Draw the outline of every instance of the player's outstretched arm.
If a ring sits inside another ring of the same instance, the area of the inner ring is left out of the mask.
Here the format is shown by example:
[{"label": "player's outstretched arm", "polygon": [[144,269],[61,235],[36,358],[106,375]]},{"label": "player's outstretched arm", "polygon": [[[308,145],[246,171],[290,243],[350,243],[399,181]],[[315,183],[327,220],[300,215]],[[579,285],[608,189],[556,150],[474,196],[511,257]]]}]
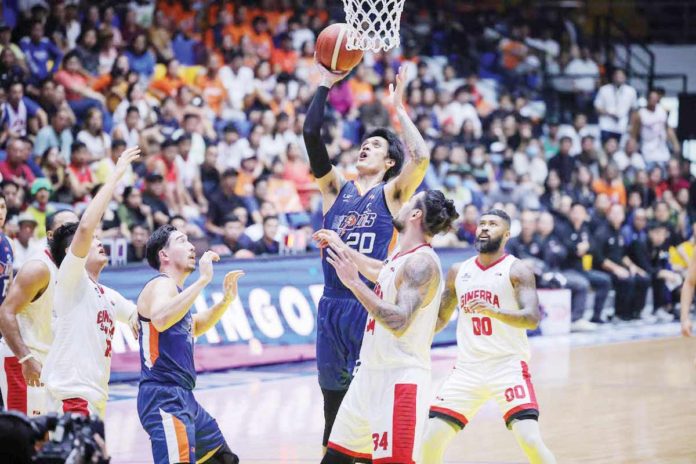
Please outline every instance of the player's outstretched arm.
[{"label": "player's outstretched arm", "polygon": [[527,265],[517,260],[512,266],[510,270],[510,278],[514,291],[519,310],[500,308],[496,308],[484,300],[480,299],[471,300],[470,308],[480,313],[497,319],[511,326],[526,329],[535,329],[538,325],[541,318],[535,280],[533,272]]},{"label": "player's outstretched arm", "polygon": [[446,327],[451,319],[453,313],[457,307],[457,298],[455,280],[461,266],[461,263],[456,263],[451,266],[447,274],[445,288],[443,292],[436,325],[435,330],[436,333],[440,331]]},{"label": "player's outstretched arm", "polygon": [[309,158],[311,171],[317,181],[318,186],[322,195],[324,212],[327,212],[334,202],[345,181],[343,177],[331,164],[328,152],[321,138],[321,130],[324,120],[325,106],[330,88],[337,82],[344,78],[349,73],[335,73],[328,70],[319,63],[315,63],[322,76],[322,80],[309,106],[303,128],[303,135]]},{"label": "player's outstretched arm", "polygon": [[150,301],[139,302],[139,313],[148,318],[147,308],[149,308],[149,317],[156,329],[160,332],[166,330],[183,318],[194,303],[199,294],[212,279],[213,275],[212,263],[219,260],[219,256],[211,251],[206,251],[199,261],[199,278],[192,284],[179,293],[175,281],[168,278],[159,278],[152,282],[153,287],[149,294],[153,296]]},{"label": "player's outstretched arm", "polygon": [[688,337],[692,336],[692,325],[690,317],[690,311],[696,287],[696,253],[693,254],[690,260],[686,278],[681,290],[680,303],[681,304],[680,315],[682,335]]},{"label": "player's outstretched arm", "polygon": [[[0,307],[0,333],[16,357],[20,360],[31,354],[22,338],[16,316],[26,309],[33,299],[49,285],[50,273],[46,265],[38,260],[29,260],[20,270],[8,292],[7,296]],[[41,364],[37,359],[28,359],[22,365],[22,374],[28,386],[37,386],[40,384]]]},{"label": "player's outstretched arm", "polygon": [[100,223],[109,203],[112,198],[118,182],[123,177],[131,163],[139,157],[140,151],[139,147],[132,147],[125,150],[119,158],[113,174],[109,178],[89,204],[82,217],[70,247],[71,252],[78,258],[82,258],[86,257],[89,251],[96,228]]},{"label": "player's outstretched arm", "polygon": [[325,229],[321,229],[313,234],[314,240],[318,242],[320,248],[325,249],[329,246],[335,250],[344,250],[357,266],[359,273],[372,282],[376,282],[383,266],[383,262],[369,257],[351,248],[343,242],[335,231]]},{"label": "player's outstretched arm", "polygon": [[223,284],[223,297],[221,301],[216,304],[208,311],[194,315],[194,327],[193,332],[196,337],[202,335],[217,323],[229,306],[236,298],[238,294],[238,279],[245,274],[240,269],[226,274]]},{"label": "player's outstretched arm", "polygon": [[404,90],[406,86],[406,67],[402,66],[396,78],[396,86],[390,85],[390,92],[393,104],[401,126],[401,134],[411,158],[404,166],[400,174],[388,183],[384,189],[391,214],[396,214],[403,204],[409,200],[423,180],[430,162],[430,152],[425,141],[416,126],[410,118],[404,106]]},{"label": "player's outstretched arm", "polygon": [[408,259],[396,281],[398,291],[396,305],[383,300],[359,278],[358,269],[345,251],[335,251],[328,249],[329,256],[327,260],[334,266],[340,279],[353,293],[373,318],[397,337],[402,336],[408,329],[418,309],[429,303],[437,292],[440,282],[440,276],[437,264],[429,257],[424,258],[417,255]]}]

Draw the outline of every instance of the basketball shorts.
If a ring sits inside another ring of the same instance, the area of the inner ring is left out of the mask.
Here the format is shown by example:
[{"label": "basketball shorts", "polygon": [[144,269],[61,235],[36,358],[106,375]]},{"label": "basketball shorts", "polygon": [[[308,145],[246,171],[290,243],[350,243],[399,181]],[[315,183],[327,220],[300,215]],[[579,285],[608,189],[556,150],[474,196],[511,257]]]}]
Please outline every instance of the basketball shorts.
[{"label": "basketball shorts", "polygon": [[224,445],[225,441],[216,421],[197,403],[192,391],[178,386],[143,383],[138,389],[137,408],[141,424],[150,437],[154,463],[159,464],[182,463],[192,463],[209,458],[220,447]]},{"label": "basketball shorts", "polygon": [[48,394],[45,387],[41,386],[36,387],[27,385],[22,373],[22,366],[6,343],[0,341],[0,391],[2,395],[2,402],[8,410],[14,410],[19,411],[28,416],[37,416],[49,412],[50,406],[48,398]]},{"label": "basketball shorts", "polygon": [[318,307],[317,332],[316,353],[320,387],[327,390],[347,390],[350,384],[356,362],[359,357],[367,316],[367,312],[359,302],[348,290],[342,291],[343,297],[337,297],[321,296]]},{"label": "basketball shorts", "polygon": [[439,391],[430,408],[430,416],[444,419],[461,429],[474,417],[482,405],[492,398],[496,401],[502,413],[507,427],[511,428],[512,423],[517,420],[528,419],[538,419],[539,410],[527,363],[519,358],[505,358],[500,360],[479,362],[457,362],[449,376]]},{"label": "basketball shorts", "polygon": [[354,458],[371,459],[373,463],[407,464],[420,463],[421,444],[427,419],[430,396],[431,373],[429,369],[415,368],[398,368],[379,370],[361,368],[357,373],[341,405],[329,439],[328,448]]}]

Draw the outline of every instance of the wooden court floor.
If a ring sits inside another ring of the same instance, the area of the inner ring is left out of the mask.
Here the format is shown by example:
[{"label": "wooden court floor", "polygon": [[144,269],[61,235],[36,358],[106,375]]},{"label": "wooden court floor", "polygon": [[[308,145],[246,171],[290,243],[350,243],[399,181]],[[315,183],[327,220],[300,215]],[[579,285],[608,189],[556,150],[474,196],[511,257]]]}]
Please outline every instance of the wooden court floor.
[{"label": "wooden court floor", "polygon": [[[533,345],[531,371],[541,409],[540,422],[544,439],[560,463],[696,463],[696,340],[665,338],[661,339],[572,348],[567,340],[545,340],[542,345]],[[196,397],[218,421],[232,449],[239,454],[242,463],[318,463],[320,459],[319,443],[322,429],[322,404],[313,366],[289,365],[287,373],[282,370],[242,372],[201,376]],[[526,462],[512,435],[505,427],[496,405],[489,402],[456,439],[446,455],[446,463],[521,463]],[[110,402],[107,413],[107,441],[115,463],[151,463],[149,442],[138,421],[132,387],[113,388],[126,399]],[[453,348],[435,350],[433,368],[434,388],[439,387],[454,361],[455,352]]]}]

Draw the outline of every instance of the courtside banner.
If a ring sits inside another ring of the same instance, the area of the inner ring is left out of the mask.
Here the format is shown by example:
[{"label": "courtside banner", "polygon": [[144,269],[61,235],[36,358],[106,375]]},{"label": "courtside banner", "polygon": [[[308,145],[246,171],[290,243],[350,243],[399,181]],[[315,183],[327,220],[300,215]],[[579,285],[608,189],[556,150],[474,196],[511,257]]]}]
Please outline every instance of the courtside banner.
[{"label": "courtside banner", "polygon": [[[229,368],[314,359],[315,353],[317,306],[323,290],[323,277],[319,254],[301,256],[248,260],[223,259],[215,265],[215,277],[194,303],[193,312],[204,311],[222,299],[222,282],[226,272],[240,268],[247,274],[239,280],[239,297],[226,312],[216,326],[197,339],[195,348],[196,366],[199,371],[223,370]],[[124,324],[119,323],[113,341],[112,380],[124,380],[136,378],[140,370],[138,343]],[[101,281],[134,302],[146,282],[157,274],[146,265],[129,265],[122,267],[107,268],[101,275]],[[474,254],[473,248],[452,250],[438,250],[445,274],[451,264],[468,258]],[[435,337],[435,344],[450,344],[456,342],[455,324],[452,323]],[[195,271],[186,282],[190,283],[199,277]]]}]

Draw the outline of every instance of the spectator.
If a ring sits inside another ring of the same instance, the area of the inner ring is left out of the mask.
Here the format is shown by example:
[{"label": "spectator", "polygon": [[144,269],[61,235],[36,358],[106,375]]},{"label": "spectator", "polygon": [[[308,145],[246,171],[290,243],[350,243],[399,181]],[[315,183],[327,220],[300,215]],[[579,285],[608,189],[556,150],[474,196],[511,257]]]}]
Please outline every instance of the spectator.
[{"label": "spectator", "polygon": [[548,165],[549,170],[555,170],[559,177],[562,184],[566,185],[570,184],[575,166],[575,159],[570,155],[570,151],[572,144],[570,137],[562,137],[560,140],[559,151],[554,157],[549,160]]},{"label": "spectator", "polygon": [[123,203],[119,205],[117,212],[120,222],[130,231],[131,227],[136,224],[144,225],[151,230],[153,225],[152,211],[149,206],[143,203],[141,193],[136,187],[129,186],[124,189],[123,196]]},{"label": "spectator", "polygon": [[611,285],[611,279],[606,273],[592,269],[586,270],[584,262],[585,256],[589,257],[593,247],[592,243],[593,239],[587,220],[587,211],[584,205],[580,203],[574,203],[571,208],[567,229],[561,229],[560,233],[564,242],[567,252],[566,258],[561,267],[564,277],[577,280],[585,279],[593,288],[595,293],[594,298],[593,313],[590,323],[600,324],[604,322],[601,317]]},{"label": "spectator", "polygon": [[12,239],[13,261],[12,266],[14,271],[19,270],[31,255],[42,250],[46,246],[42,242],[35,237],[34,233],[37,227],[37,222],[30,213],[21,213],[17,219],[19,229],[16,237]]},{"label": "spectator", "polygon": [[184,84],[184,83],[180,76],[180,72],[179,61],[175,58],[173,58],[164,63],[166,70],[165,74],[158,78],[153,79],[149,87],[150,92],[159,100],[161,100],[166,97],[174,97],[177,95],[178,91]]},{"label": "spectator", "polygon": [[81,142],[74,142],[71,148],[71,160],[67,170],[70,188],[74,203],[86,203],[90,201],[92,189],[97,185],[94,181],[91,169],[88,164],[89,154],[85,144]]},{"label": "spectator", "polygon": [[[209,54],[206,70],[197,76],[195,82],[198,91],[209,109],[212,116],[218,118],[223,117],[223,112],[227,106],[225,102],[227,94],[222,78],[222,67],[223,63],[219,54],[213,52]],[[233,117],[233,114],[228,115]]]},{"label": "spectator", "polygon": [[154,72],[156,62],[153,54],[148,48],[147,39],[144,33],[138,33],[132,42],[128,41],[124,35],[124,40],[127,40],[127,43],[132,43],[132,46],[125,53],[131,69],[138,73],[141,77],[141,82],[145,84],[149,83]]},{"label": "spectator", "polygon": [[293,49],[292,39],[289,34],[285,33],[278,36],[279,47],[273,49],[270,56],[270,60],[276,74],[284,73],[291,74],[295,72],[298,60],[298,55],[294,48]]},{"label": "spectator", "polygon": [[[112,174],[116,166],[118,159],[126,148],[126,142],[121,139],[114,139],[111,143],[108,152],[108,156],[98,161],[92,165],[93,177],[96,184],[104,184]],[[123,192],[126,187],[135,185],[136,179],[136,175],[131,166],[129,166],[115,189],[115,194],[117,199],[121,199]]]},{"label": "spectator", "polygon": [[476,230],[478,226],[479,211],[475,204],[470,204],[465,206],[463,212],[463,219],[459,225],[457,231],[457,236],[459,240],[468,244],[469,245],[474,245],[476,234]]},{"label": "spectator", "polygon": [[222,256],[227,255],[235,255],[242,250],[255,251],[255,244],[244,232],[245,225],[235,214],[230,214],[223,219],[222,234],[222,243],[213,246],[213,250]]},{"label": "spectator", "polygon": [[[33,20],[30,25],[30,35],[21,39],[19,44],[26,59],[31,75],[31,84],[36,85],[54,73],[60,66],[63,55],[59,48],[49,39],[44,36],[44,24],[39,20]],[[49,69],[48,65],[52,60],[52,67]]]},{"label": "spectator", "polygon": [[657,163],[664,165],[670,158],[670,149],[667,142],[669,142],[675,155],[678,155],[681,151],[681,147],[680,143],[671,127],[667,123],[668,115],[664,108],[660,105],[661,95],[657,90],[651,89],[648,94],[646,107],[640,109],[633,114],[632,123],[632,135],[635,139],[640,140],[640,150],[643,154],[646,162],[650,164]]},{"label": "spectator", "polygon": [[[626,140],[623,151],[618,151],[613,155],[613,160],[617,165],[618,169],[623,172],[629,170],[633,171],[646,169],[646,162],[642,154],[638,150],[638,144],[634,138],[631,137]],[[608,139],[612,141],[616,139]]]},{"label": "spectator", "polygon": [[45,178],[38,178],[31,184],[30,199],[33,200],[24,213],[30,214],[38,226],[35,235],[37,239],[43,239],[46,235],[46,216],[53,212],[54,208],[49,203],[53,189],[51,181]]},{"label": "spectator", "polygon": [[635,89],[626,83],[626,76],[624,70],[620,68],[616,68],[613,73],[612,78],[612,82],[601,87],[598,92],[594,102],[594,106],[599,116],[599,125],[601,132],[601,141],[604,142],[607,138],[613,137],[620,141],[628,128],[630,112],[636,107],[637,101],[637,94]]},{"label": "spectator", "polygon": [[81,30],[77,45],[74,50],[85,71],[95,77],[99,71],[99,54],[97,48],[97,29],[92,27],[88,27]]},{"label": "spectator", "polygon": [[621,234],[620,230],[625,218],[624,206],[615,203],[609,209],[607,216],[608,224],[596,232],[594,239],[595,246],[593,250],[593,265],[595,269],[608,273],[611,278],[616,293],[615,300],[615,318],[620,321],[638,320],[646,303],[647,290],[651,282],[646,271],[633,262],[629,256],[629,250]]},{"label": "spectator", "polygon": [[142,141],[140,132],[138,128],[141,121],[140,112],[137,106],[131,106],[127,108],[125,120],[114,128],[113,135],[114,139],[120,139],[124,140],[127,146],[140,146]]},{"label": "spectator", "polygon": [[0,162],[0,174],[3,180],[9,180],[21,187],[28,190],[35,178],[35,176],[26,161],[24,154],[24,142],[17,138],[11,138],[6,145],[6,150],[7,154],[6,159]]},{"label": "spectator", "polygon": [[0,185],[2,193],[6,200],[7,210],[7,214],[8,224],[10,219],[20,214],[24,201],[24,190],[11,180],[5,178]]},{"label": "spectator", "polygon": [[34,155],[39,156],[44,154],[48,148],[53,147],[58,148],[63,159],[66,163],[70,161],[71,153],[71,147],[73,143],[73,136],[71,130],[72,121],[70,113],[64,109],[59,109],[49,115],[50,124],[42,128],[38,133],[35,140],[34,149]]},{"label": "spectator", "polygon": [[142,202],[150,208],[152,215],[155,228],[159,228],[163,225],[171,223],[169,208],[164,200],[165,195],[164,178],[159,173],[150,173],[145,176],[145,187],[142,196]]},{"label": "spectator", "polygon": [[47,114],[34,101],[24,96],[24,84],[20,81],[10,83],[7,89],[7,101],[0,106],[0,110],[2,115],[0,122],[3,131],[2,138],[4,140],[8,137],[23,137],[30,133],[34,134],[38,132],[39,127],[47,125]]},{"label": "spectator", "polygon": [[223,227],[224,223],[224,219],[227,213],[237,207],[244,207],[244,204],[239,196],[234,193],[238,177],[238,173],[233,169],[228,169],[222,173],[220,185],[217,191],[212,195],[210,203],[205,227],[208,232],[214,235],[220,236],[224,235]]},{"label": "spectator", "polygon": [[582,165],[589,169],[593,177],[599,177],[600,173],[606,166],[608,162],[602,151],[601,153],[597,150],[595,138],[590,135],[582,136],[581,143],[581,150],[576,159],[577,164]]},{"label": "spectator", "polygon": [[620,176],[620,172],[617,167],[612,161],[607,166],[602,177],[593,182],[593,190],[598,195],[603,194],[607,195],[611,202],[625,206],[627,202],[627,196],[624,184]]},{"label": "spectator", "polygon": [[102,112],[98,107],[93,107],[87,110],[82,130],[77,135],[77,140],[85,144],[90,155],[90,163],[110,158],[111,150],[111,138],[103,129],[103,119]]},{"label": "spectator", "polygon": [[51,183],[53,193],[52,200],[61,203],[71,203],[72,199],[70,192],[70,188],[65,164],[56,147],[52,147],[47,149],[41,157],[39,165],[43,174]]},{"label": "spectator", "polygon": [[206,153],[204,161],[200,168],[199,178],[201,183],[203,198],[201,201],[205,201],[206,206],[207,208],[207,200],[211,197],[213,192],[218,188],[220,181],[220,172],[216,165],[218,161],[218,146],[214,145],[209,145],[206,149]]},{"label": "spectator", "polygon": [[147,226],[143,224],[135,223],[129,228],[131,240],[127,247],[126,263],[141,263],[146,261],[146,245],[150,235],[150,231]]},{"label": "spectator", "polygon": [[593,100],[599,77],[599,68],[592,58],[591,53],[588,47],[582,47],[578,54],[577,47],[571,47],[571,53],[573,57],[564,70],[565,74],[573,76],[578,76],[573,81],[573,89],[575,93],[576,105],[576,109],[584,113],[589,112]]},{"label": "spectator", "polygon": [[627,246],[631,246],[634,242],[638,242],[643,245],[647,245],[647,230],[648,220],[647,211],[643,208],[637,208],[630,213],[627,223],[621,228],[621,232],[624,242]]},{"label": "spectator", "polygon": [[254,251],[256,255],[277,255],[280,251],[280,243],[274,238],[276,237],[279,225],[279,220],[277,216],[268,216],[263,219],[263,237],[255,243],[255,249]]}]

